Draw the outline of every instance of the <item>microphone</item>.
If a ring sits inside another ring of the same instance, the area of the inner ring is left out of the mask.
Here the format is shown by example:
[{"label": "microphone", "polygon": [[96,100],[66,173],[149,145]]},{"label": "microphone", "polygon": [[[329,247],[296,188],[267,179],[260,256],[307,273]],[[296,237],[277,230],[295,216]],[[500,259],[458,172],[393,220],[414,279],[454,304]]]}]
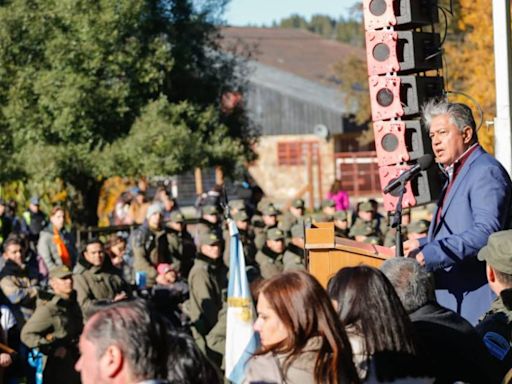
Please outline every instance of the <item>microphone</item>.
[{"label": "microphone", "polygon": [[429,168],[432,166],[434,158],[431,154],[426,154],[418,159],[417,163],[406,171],[396,178],[390,181],[388,185],[384,189],[383,191],[386,195],[392,191],[403,183],[405,183],[417,176],[420,172]]}]

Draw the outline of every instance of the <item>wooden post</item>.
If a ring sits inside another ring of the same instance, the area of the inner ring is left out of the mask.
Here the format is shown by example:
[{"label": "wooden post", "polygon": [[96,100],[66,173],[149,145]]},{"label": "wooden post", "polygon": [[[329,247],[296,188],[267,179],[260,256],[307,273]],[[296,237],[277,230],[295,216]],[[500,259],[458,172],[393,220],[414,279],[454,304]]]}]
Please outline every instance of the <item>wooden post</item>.
[{"label": "wooden post", "polygon": [[195,179],[195,183],[196,195],[201,195],[203,192],[203,185],[201,169],[202,168],[196,167],[194,173]]},{"label": "wooden post", "polygon": [[318,190],[320,198],[321,201],[324,197],[323,189],[322,184],[323,183],[322,176],[322,171],[323,173],[322,166],[321,157],[320,144],[318,144],[317,147],[317,168],[318,172],[317,176],[318,182]]}]

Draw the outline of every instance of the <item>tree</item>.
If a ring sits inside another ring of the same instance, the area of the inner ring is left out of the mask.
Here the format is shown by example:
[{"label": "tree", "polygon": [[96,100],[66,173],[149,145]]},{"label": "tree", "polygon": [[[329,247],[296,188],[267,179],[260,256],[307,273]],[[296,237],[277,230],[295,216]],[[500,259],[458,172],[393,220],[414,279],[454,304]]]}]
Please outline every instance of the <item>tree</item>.
[{"label": "tree", "polygon": [[[94,224],[99,189],[104,178],[111,175],[134,176],[142,169],[149,175],[201,165],[210,165],[219,160],[229,171],[239,162],[255,157],[251,148],[255,135],[240,105],[234,113],[238,119],[216,112],[223,92],[239,89],[244,86],[236,70],[240,63],[221,53],[218,47],[218,31],[213,23],[225,4],[225,0],[203,1],[201,10],[194,9],[190,0],[100,0],[93,2],[85,0],[21,0],[14,2],[5,2],[0,7],[0,158],[5,165],[0,173],[0,181],[21,180],[43,184],[53,180],[62,180],[77,193],[77,216],[80,221]],[[165,154],[145,144],[141,168],[134,167],[136,160],[127,161],[128,156],[137,157],[142,143],[154,142],[152,135],[159,134],[161,143],[178,142],[185,131],[192,134],[186,138],[188,155]],[[118,160],[123,150],[131,151],[113,166],[113,155]],[[212,147],[197,156],[203,144]],[[227,148],[228,141],[236,150]]]},{"label": "tree", "polygon": [[[447,90],[464,92],[474,99],[481,107],[486,117],[495,116],[496,110],[495,79],[494,65],[492,9],[488,0],[459,0],[455,4],[450,32],[445,48]],[[480,143],[489,153],[494,153],[494,134],[493,129],[487,129],[484,123],[478,133]],[[476,113],[478,108],[464,95],[449,95],[451,99],[469,104]],[[479,120],[478,112],[476,114],[477,124]]]}]

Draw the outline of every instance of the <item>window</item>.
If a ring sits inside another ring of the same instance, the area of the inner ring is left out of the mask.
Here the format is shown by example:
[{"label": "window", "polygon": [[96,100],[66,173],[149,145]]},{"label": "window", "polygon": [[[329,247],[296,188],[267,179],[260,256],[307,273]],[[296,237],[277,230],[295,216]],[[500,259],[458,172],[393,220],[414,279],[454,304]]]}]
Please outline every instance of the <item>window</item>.
[{"label": "window", "polygon": [[279,166],[285,166],[306,165],[306,156],[312,156],[312,163],[317,163],[319,149],[318,142],[314,141],[290,141],[288,142],[278,142],[277,147],[277,157]]}]

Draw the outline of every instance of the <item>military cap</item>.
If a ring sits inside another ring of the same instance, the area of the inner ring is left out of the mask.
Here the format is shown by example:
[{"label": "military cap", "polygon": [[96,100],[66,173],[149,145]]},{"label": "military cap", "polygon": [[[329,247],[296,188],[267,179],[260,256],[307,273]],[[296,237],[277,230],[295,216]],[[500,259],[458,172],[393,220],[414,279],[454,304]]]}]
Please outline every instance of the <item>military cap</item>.
[{"label": "military cap", "polygon": [[250,218],[245,210],[239,210],[233,215],[233,219],[236,221],[246,221]]},{"label": "military cap", "polygon": [[512,274],[512,230],[507,230],[505,231],[497,232],[490,235],[486,246],[481,249],[478,254],[478,259],[483,261],[484,260],[494,268],[501,272],[508,274]]},{"label": "military cap", "polygon": [[372,204],[369,202],[362,202],[359,207],[359,211],[366,212],[370,212],[374,210]]},{"label": "military cap", "polygon": [[218,235],[214,232],[205,232],[200,235],[199,242],[200,245],[211,245],[220,243],[220,239]]},{"label": "military cap", "polygon": [[336,211],[333,216],[334,220],[346,221],[347,219],[347,212],[342,210],[343,211]]},{"label": "military cap", "polygon": [[285,234],[281,229],[277,228],[272,228],[267,231],[267,239],[270,240],[284,240],[285,238]]},{"label": "military cap", "polygon": [[183,223],[185,220],[185,218],[183,214],[179,211],[172,211],[170,215],[170,221],[177,223]]},{"label": "military cap", "polygon": [[38,205],[40,204],[40,200],[38,196],[32,196],[29,201],[30,204],[34,205]]},{"label": "military cap", "polygon": [[240,199],[237,199],[229,201],[228,205],[230,209],[235,209],[240,210],[245,209],[245,204],[244,200]]},{"label": "military cap", "polygon": [[322,208],[331,207],[335,207],[335,202],[333,200],[329,199],[323,199],[321,205]]},{"label": "military cap", "polygon": [[305,204],[304,200],[299,198],[300,199],[294,199],[291,205],[295,208],[299,208],[303,209],[305,208]]},{"label": "military cap", "polygon": [[159,203],[152,203],[148,208],[146,214],[146,218],[150,218],[152,215],[157,214],[162,214],[163,210],[163,208],[161,204]]},{"label": "military cap", "polygon": [[262,213],[263,215],[272,216],[276,216],[279,214],[279,210],[272,204],[269,204],[262,209]]},{"label": "military cap", "polygon": [[362,222],[353,226],[350,231],[351,235],[356,236],[369,236],[374,234],[375,233],[375,229],[371,224],[370,222]]},{"label": "military cap", "polygon": [[429,221],[423,219],[415,222],[413,222],[407,226],[407,230],[409,233],[413,233],[422,234],[428,232],[429,227],[430,223]]},{"label": "military cap", "polygon": [[215,205],[204,205],[202,209],[203,214],[212,215],[218,214],[219,212],[219,210],[217,206]]},{"label": "military cap", "polygon": [[272,204],[267,198],[266,200],[262,200],[258,202],[257,207],[257,208],[260,212],[264,210],[267,206]]},{"label": "military cap", "polygon": [[294,225],[293,225],[290,230],[292,238],[304,238],[304,228],[303,223],[298,223]]},{"label": "military cap", "polygon": [[61,265],[50,269],[49,274],[50,279],[54,278],[58,278],[61,279],[67,277],[72,276],[72,271],[65,265]]}]

